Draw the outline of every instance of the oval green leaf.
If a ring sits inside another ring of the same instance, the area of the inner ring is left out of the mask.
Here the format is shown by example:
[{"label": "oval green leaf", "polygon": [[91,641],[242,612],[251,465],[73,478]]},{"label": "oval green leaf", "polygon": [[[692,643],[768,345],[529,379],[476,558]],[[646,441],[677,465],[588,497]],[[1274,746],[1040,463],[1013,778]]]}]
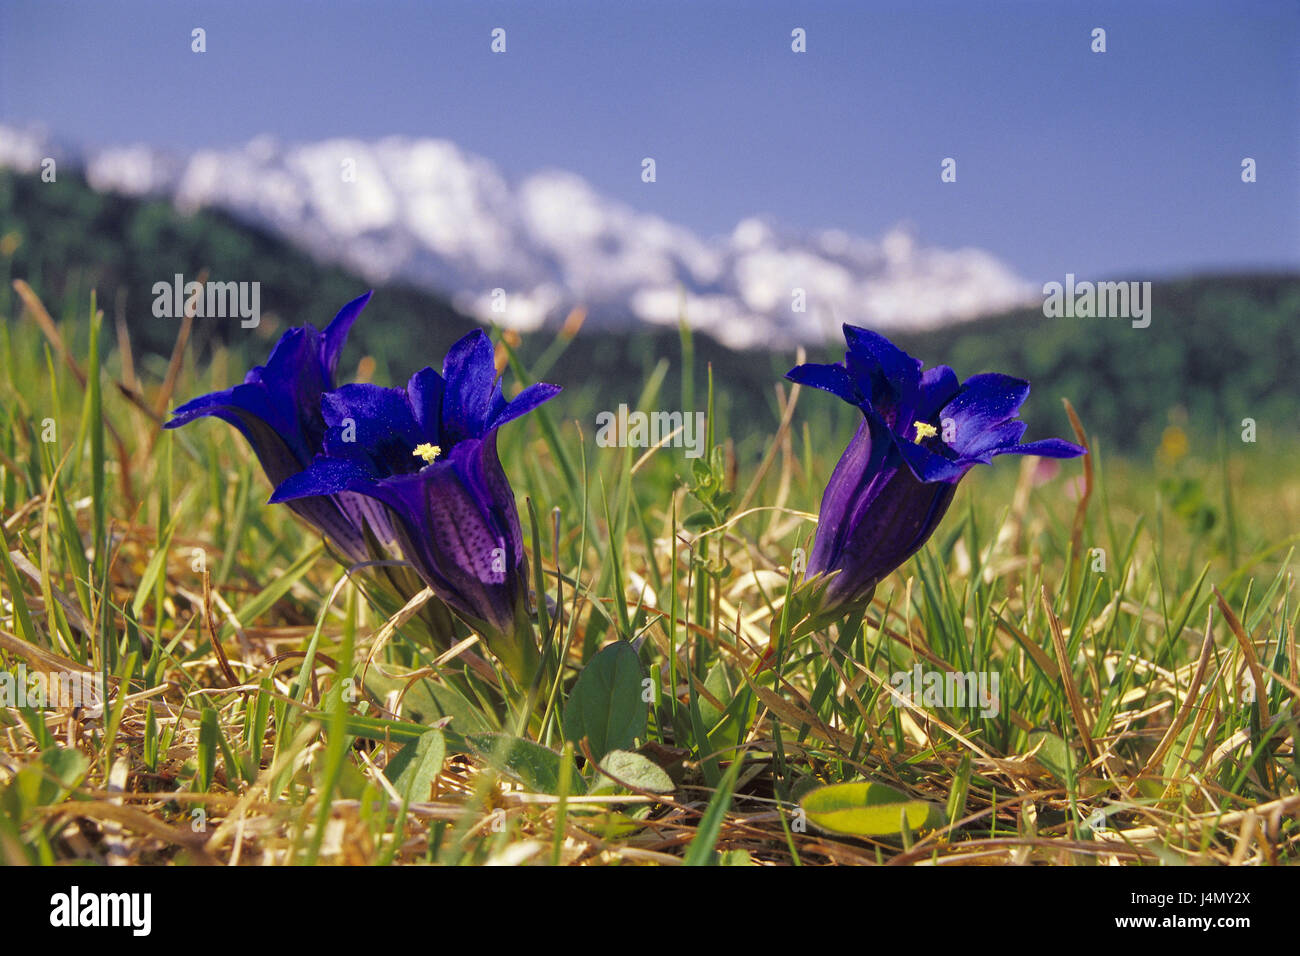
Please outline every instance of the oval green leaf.
[{"label": "oval green leaf", "polygon": [[562,721],[565,739],[573,743],[576,751],[581,754],[580,741],[586,736],[593,757],[598,762],[612,750],[628,750],[646,733],[648,705],[642,698],[642,679],[644,674],[638,655],[629,643],[620,640],[600,650],[585,667],[574,687],[565,708]]},{"label": "oval green leaf", "polygon": [[403,794],[409,802],[426,802],[430,797],[432,783],[442,769],[446,754],[445,738],[439,730],[431,730],[417,740],[406,743],[393,757],[386,768],[385,773],[398,791]]},{"label": "oval green leaf", "polygon": [[[498,772],[504,773],[523,784],[534,793],[558,794],[562,755],[534,742],[504,734],[490,733],[469,735],[465,741],[476,753]],[[577,795],[585,794],[585,786],[576,769],[570,766],[570,794]]]},{"label": "oval green leaf", "polygon": [[807,794],[800,803],[810,820],[822,829],[853,836],[898,836],[905,817],[909,831],[931,830],[945,825],[943,808],[929,802],[915,799],[891,787],[876,782],[855,782],[822,787]]},{"label": "oval green leaf", "polygon": [[636,788],[657,793],[667,793],[673,791],[674,785],[668,774],[659,766],[640,754],[614,749],[601,760],[599,770],[589,793],[593,794],[619,791],[623,789],[616,780]]}]

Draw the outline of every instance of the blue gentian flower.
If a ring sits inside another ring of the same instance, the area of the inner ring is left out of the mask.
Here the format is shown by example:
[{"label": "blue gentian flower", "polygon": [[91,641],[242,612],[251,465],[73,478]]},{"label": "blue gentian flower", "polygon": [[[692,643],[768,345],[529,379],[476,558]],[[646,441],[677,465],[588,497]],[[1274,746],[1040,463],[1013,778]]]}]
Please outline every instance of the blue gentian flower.
[{"label": "blue gentian flower", "polygon": [[497,455],[496,429],[552,398],[561,389],[551,384],[533,384],[507,403],[497,379],[492,342],[481,329],[460,339],[446,355],[442,375],[428,367],[413,375],[405,389],[349,384],[325,395],[321,404],[326,427],[322,451],[306,469],[280,483],[271,501],[295,501],[354,492],[378,503],[403,554],[437,595],[485,639],[489,647],[516,679],[527,682],[535,671],[538,656],[528,606],[527,564],[514,495]]},{"label": "blue gentian flower", "polygon": [[977,374],[960,385],[953,370],[944,365],[929,369],[877,333],[847,325],[843,326],[848,348],[844,363],[799,365],[786,375],[793,382],[828,391],[861,410],[864,418],[828,481],[821,504],[817,532],[806,570],[807,581],[833,572],[820,606],[823,613],[868,601],[876,583],[918,551],[933,533],[952,501],[958,483],[972,467],[1004,454],[1028,454],[1067,459],[1084,454],[1087,449],[1057,438],[1020,443],[1026,425],[1015,417],[1029,393],[1029,382],[1001,374]]},{"label": "blue gentian flower", "polygon": [[[372,296],[369,292],[346,304],[322,332],[309,325],[289,330],[279,339],[265,365],[253,367],[241,385],[196,398],[177,408],[164,427],[176,428],[206,416],[220,418],[237,428],[248,441],[273,487],[309,466],[321,449],[326,426],[321,409],[322,395],[334,388],[334,374],[350,327]],[[302,497],[289,506],[330,540],[353,562],[369,558],[364,529],[365,513],[361,499],[354,495]]]}]

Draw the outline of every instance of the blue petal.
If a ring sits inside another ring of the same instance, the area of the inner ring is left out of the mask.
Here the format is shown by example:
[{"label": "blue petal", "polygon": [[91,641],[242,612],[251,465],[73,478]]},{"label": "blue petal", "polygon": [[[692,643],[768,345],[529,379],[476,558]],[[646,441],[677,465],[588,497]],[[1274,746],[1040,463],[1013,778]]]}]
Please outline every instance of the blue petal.
[{"label": "blue petal", "polygon": [[328,426],[337,426],[348,418],[370,427],[401,427],[409,425],[414,419],[404,389],[391,388],[365,383],[354,383],[344,385],[323,395],[321,401],[322,413]]},{"label": "blue petal", "polygon": [[413,472],[420,467],[420,460],[412,454],[415,447],[427,440],[415,419],[405,390],[365,384],[349,384],[328,393],[321,398],[322,411],[328,426],[324,440],[324,450],[328,455],[356,461],[367,461],[378,476]]},{"label": "blue petal", "polygon": [[499,463],[493,432],[486,440],[470,439],[457,444],[446,459],[440,459],[414,475],[398,476],[371,483],[360,490],[383,501],[391,510],[393,528],[404,554],[440,597],[475,626],[487,625],[497,633],[510,633],[526,583],[522,537],[512,492]]},{"label": "blue petal", "polygon": [[335,498],[311,496],[295,499],[285,503],[288,508],[335,543],[352,561],[363,561],[369,556],[361,529],[348,514],[341,510]]},{"label": "blue petal", "polygon": [[[839,571],[827,589],[825,609],[862,599],[880,579],[894,570],[919,549],[931,535],[952,499],[957,482],[918,482],[909,467],[903,467],[892,453],[894,443],[886,431],[872,441],[870,421],[864,421],[832,474],[820,508],[817,532],[807,570],[808,578],[829,571]],[[891,452],[881,457],[878,450],[882,442]]]},{"label": "blue petal", "polygon": [[965,474],[969,467],[948,459],[918,443],[904,440],[896,442],[896,447],[907,466],[918,480],[925,483],[942,482],[957,482]]},{"label": "blue petal", "polygon": [[184,425],[204,416],[212,416],[231,424],[245,437],[270,481],[275,484],[306,466],[312,458],[312,447],[298,424],[273,405],[264,387],[259,384],[245,385],[199,397],[178,408],[166,427],[172,428]]},{"label": "blue petal", "polygon": [[1028,395],[1030,387],[1027,381],[1002,374],[988,373],[971,377],[963,385],[961,391],[942,411],[943,420],[951,420],[955,429],[953,441],[948,444],[960,453],[965,454],[966,449],[976,447],[986,432],[1015,416]]},{"label": "blue petal", "polygon": [[173,418],[164,424],[165,428],[178,428],[206,415],[219,416],[230,422],[229,414],[248,414],[265,419],[274,412],[268,407],[265,391],[256,385],[239,385],[232,388],[199,396],[173,410]]},{"label": "blue petal", "polygon": [[289,477],[278,485],[270,498],[268,503],[278,503],[311,496],[328,496],[350,490],[361,490],[376,479],[374,473],[360,462],[322,456],[316,458],[308,468]]},{"label": "blue petal", "polygon": [[808,577],[840,567],[839,560],[846,542],[874,501],[879,489],[895,469],[886,466],[893,443],[886,428],[869,418],[864,418],[833,471],[825,489],[819,509],[818,529],[807,567]]},{"label": "blue petal", "polygon": [[340,355],[350,328],[353,323],[370,300],[373,294],[372,290],[346,304],[324,330],[319,354],[321,363],[331,380],[336,371]]},{"label": "blue petal", "polygon": [[978,435],[970,442],[962,446],[960,454],[962,458],[987,464],[991,462],[992,457],[1006,449],[1010,449],[1017,445],[1027,426],[1022,420],[1014,419],[993,427]]},{"label": "blue petal", "polygon": [[[507,567],[514,567],[523,560],[523,545],[513,493],[500,464],[496,451],[496,438],[494,433],[481,442],[472,440],[455,447],[450,455],[450,463],[459,476],[469,499],[473,502],[476,510],[499,538],[499,544],[506,550]],[[490,568],[485,578],[482,570],[483,556],[477,553],[473,559],[482,580],[500,583],[505,579],[505,572]]]},{"label": "blue petal", "polygon": [[917,409],[917,419],[929,422],[940,410],[957,396],[960,390],[960,384],[954,371],[948,366],[941,365],[924,371],[921,376],[920,385],[920,396]]},{"label": "blue petal", "polygon": [[286,396],[300,396],[327,390],[332,383],[320,361],[320,333],[310,327],[300,327],[287,330],[276,344],[265,365],[254,370],[250,375],[257,374],[260,382],[274,393],[282,393]]},{"label": "blue petal", "polygon": [[429,366],[414,374],[406,385],[409,404],[425,440],[436,445],[441,445],[442,425],[441,421],[445,392],[445,382],[441,375]]},{"label": "blue petal", "polygon": [[850,354],[860,359],[866,359],[878,366],[891,384],[897,385],[909,379],[914,379],[920,371],[922,364],[881,335],[869,330],[845,324],[843,329]]},{"label": "blue petal", "polygon": [[845,367],[839,363],[833,364],[804,363],[790,370],[784,377],[797,384],[830,392],[850,404],[858,405],[864,396]]},{"label": "blue petal", "polygon": [[249,370],[242,385],[192,400],[178,408],[166,427],[177,427],[208,414],[231,423],[247,438],[273,487],[277,489],[289,482],[289,490],[298,489],[288,507],[331,539],[354,561],[367,556],[361,528],[348,507],[310,486],[309,479],[323,477],[313,471],[306,479],[297,477],[312,465],[314,455],[321,451],[327,427],[322,412],[322,394],[333,387],[333,376],[348,330],[370,297],[368,293],[345,306],[323,333],[310,325],[290,329],[279,338],[265,364]]},{"label": "blue petal", "polygon": [[995,450],[992,454],[1025,454],[1056,458],[1075,458],[1087,453],[1087,449],[1065,440],[1054,438],[1049,438],[1010,447],[1005,447]]},{"label": "blue petal", "polygon": [[488,428],[493,429],[522,416],[554,397],[562,390],[559,386],[546,383],[537,383],[524,389],[512,400],[497,411],[488,423]]},{"label": "blue petal", "polygon": [[[382,503],[374,498],[357,492],[343,491],[332,495],[331,499],[354,527],[360,529],[369,525],[377,540],[384,545],[389,545],[394,542],[395,537],[388,511]],[[292,503],[296,504],[325,499],[313,498],[303,498]]]},{"label": "blue petal", "polygon": [[470,333],[453,345],[444,360],[443,375],[446,385],[443,408],[442,425],[452,443],[468,438],[482,438],[500,392],[494,362],[494,351],[489,336],[481,329]]},{"label": "blue petal", "polygon": [[845,364],[850,375],[871,406],[886,424],[900,434],[909,429],[916,413],[921,393],[920,389],[922,363],[895,346],[884,337],[872,331],[845,325],[844,330],[849,349],[846,355]]}]

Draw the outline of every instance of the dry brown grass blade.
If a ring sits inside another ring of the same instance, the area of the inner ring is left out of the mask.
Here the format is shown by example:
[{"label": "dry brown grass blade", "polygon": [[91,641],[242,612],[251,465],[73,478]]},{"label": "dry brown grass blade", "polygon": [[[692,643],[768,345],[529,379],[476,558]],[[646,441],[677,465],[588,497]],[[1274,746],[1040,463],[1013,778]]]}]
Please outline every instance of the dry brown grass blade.
[{"label": "dry brown grass blade", "polygon": [[1271,721],[1265,691],[1265,684],[1262,670],[1252,642],[1244,627],[1230,607],[1216,586],[1214,591],[1219,608],[1241,649],[1254,683],[1256,699],[1259,706],[1260,723],[1262,728],[1267,728]]},{"label": "dry brown grass blade", "polygon": [[1039,590],[1042,606],[1045,612],[1056,653],[1062,682],[1081,741],[1090,762],[1097,760],[1098,751],[1089,731],[1087,718],[1078,689],[1075,683],[1068,656],[1068,651],[1060,623],[1049,603],[1045,586]]},{"label": "dry brown grass blade", "polygon": [[[26,470],[0,449],[0,464],[14,474],[23,474]],[[9,528],[10,524],[7,520],[4,525]]]},{"label": "dry brown grass blade", "polygon": [[220,668],[230,687],[236,687],[242,683],[232,669],[219,638],[219,631],[216,625],[215,616],[212,609],[213,597],[210,572],[205,567],[203,574],[203,583],[204,597],[202,609],[205,627],[207,631]]},{"label": "dry brown grass blade", "polygon": [[[1289,652],[1288,657],[1290,664],[1290,679],[1293,684],[1300,684],[1300,661],[1297,660],[1297,645],[1296,630],[1294,625],[1288,625],[1288,634]],[[1293,690],[1293,693],[1300,693],[1300,691]]]},{"label": "dry brown grass blade", "polygon": [[[70,624],[86,635],[94,634],[91,623],[85,618],[79,604],[51,582],[49,586],[52,596],[62,606]],[[9,556],[16,569],[38,586],[43,587],[46,583],[40,570],[21,551],[11,550]]]},{"label": "dry brown grass blade", "polygon": [[1047,675],[1054,680],[1060,680],[1060,669],[1045,651],[1029,638],[1023,631],[1006,621],[996,609],[990,609],[996,624],[1006,633],[1012,636]]},{"label": "dry brown grass blade", "polygon": [[154,404],[154,413],[160,418],[165,414],[170,403],[183,365],[183,357],[193,326],[193,316],[187,308],[169,362],[168,370]]},{"label": "dry brown grass blade", "polygon": [[1203,641],[1195,672],[1189,684],[1183,702],[1159,743],[1138,776],[1154,773],[1181,731],[1196,704],[1196,699],[1204,680],[1213,648],[1212,615],[1212,607],[1207,612],[1207,622]]},{"label": "dry brown grass blade", "polygon": [[1242,820],[1237,839],[1237,844],[1230,861],[1231,865],[1238,866],[1244,864],[1254,839],[1258,821],[1257,816],[1253,810],[1248,810],[1246,815]]},{"label": "dry brown grass blade", "polygon": [[1170,820],[1165,827],[1146,825],[1124,829],[1094,831],[1095,838],[1100,841],[1131,842],[1169,842],[1175,835],[1184,839],[1188,833],[1199,832],[1207,827],[1220,831],[1225,828],[1238,825],[1251,813],[1261,818],[1273,814],[1293,814],[1300,809],[1300,793],[1285,797],[1240,810],[1225,812],[1216,810],[1182,819]]},{"label": "dry brown grass blade", "polygon": [[[894,706],[904,708],[916,718],[919,724],[925,728],[936,726],[953,739],[982,759],[991,761],[995,758],[973,741],[935,715],[929,713],[901,694],[883,678],[878,676],[860,662],[851,659],[850,663],[857,669],[885,695],[891,699]],[[848,683],[831,653],[831,648],[827,647],[825,652],[843,680]],[[933,740],[927,731],[927,736],[933,747]]]},{"label": "dry brown grass blade", "polygon": [[741,674],[762,704],[789,726],[797,728],[807,724],[811,733],[826,743],[848,750],[855,742],[851,735],[828,726],[812,711],[810,706],[797,689],[787,683],[783,688],[784,696],[758,684],[749,674],[747,670],[742,670]]},{"label": "dry brown grass blade", "polygon": [[[88,380],[87,375],[69,352],[56,324],[33,289],[23,279],[15,279],[12,284],[27,310],[53,348],[73,374],[82,390],[86,389]],[[114,444],[120,466],[123,494],[127,503],[127,511],[131,511],[131,505],[135,500],[132,484],[130,459],[124,441],[114,425],[108,418],[104,418],[103,423]],[[102,310],[96,314],[102,319]]]},{"label": "dry brown grass blade", "polygon": [[32,288],[23,279],[15,279],[12,284],[28,312],[41,330],[56,352],[73,374],[83,391],[87,385],[87,376],[68,351],[54,321]]},{"label": "dry brown grass blade", "polygon": [[[120,866],[129,864],[132,858],[130,841],[125,839],[121,824],[115,820],[107,820],[103,825],[106,861],[109,866]],[[112,763],[108,773],[107,790],[114,795],[109,798],[109,802],[119,806],[123,805],[123,801],[119,794],[126,788],[130,759],[120,757]]]},{"label": "dry brown grass blade", "polygon": [[[184,351],[188,343],[194,321],[195,304],[187,300],[180,329],[170,358],[167,372],[154,405],[155,414],[161,418],[166,412],[175,389],[183,364]],[[196,281],[201,285],[207,282],[208,269],[204,268],[198,275]]]},{"label": "dry brown grass blade", "polygon": [[[744,511],[753,498],[780,451],[783,439],[790,427],[800,391],[799,385],[792,385],[788,400],[784,400],[783,415],[776,434],[768,444],[766,453],[736,510]],[[779,383],[775,386],[779,404],[783,401],[784,387]]]},{"label": "dry brown grass blade", "polygon": [[236,830],[245,814],[258,802],[258,798],[269,788],[270,782],[297,759],[300,753],[309,746],[319,726],[309,720],[298,732],[288,747],[284,748],[272,762],[259,773],[256,780],[237,801],[204,844],[205,853],[216,853],[226,838]]},{"label": "dry brown grass blade", "polygon": [[[1241,622],[1229,606],[1216,585],[1214,592],[1219,607],[1241,649],[1252,678],[1254,689],[1255,701],[1258,707],[1260,728],[1265,736],[1259,746],[1267,747],[1268,731],[1271,721],[1263,672],[1252,641]],[[1265,785],[1272,790],[1276,784],[1272,770],[1272,764],[1265,760],[1260,766]]]},{"label": "dry brown grass blade", "polygon": [[183,847],[194,855],[194,861],[202,865],[221,865],[204,848],[204,839],[186,829],[174,828],[135,808],[116,804],[110,801],[83,801],[56,804],[34,808],[35,812],[56,816],[65,816],[71,819],[82,818],[96,820],[102,825],[109,820],[135,832],[155,838],[166,844]]},{"label": "dry brown grass blade", "polygon": [[1084,489],[1077,504],[1071,532],[1071,548],[1076,561],[1081,553],[1082,536],[1087,508],[1093,492],[1094,476],[1090,444],[1087,435],[1077,414],[1068,399],[1061,398],[1078,443],[1089,452],[1083,456],[1084,478]]},{"label": "dry brown grass blade", "polygon": [[397,630],[417,613],[421,607],[434,597],[433,591],[426,587],[413,596],[371,636],[370,645],[360,676],[363,685],[370,666],[378,654]]},{"label": "dry brown grass blade", "polygon": [[144,397],[141,391],[143,387],[136,376],[133,349],[129,329],[125,320],[124,296],[119,289],[119,294],[116,300],[116,312],[115,316],[118,351],[122,365],[122,379],[113,383],[120,394],[157,424],[162,424],[162,417],[155,412]]},{"label": "dry brown grass blade", "polygon": [[0,629],[0,648],[21,658],[43,670],[85,673],[91,672],[92,669],[69,658],[50,652],[30,643],[11,633]]},{"label": "dry brown grass blade", "polygon": [[129,388],[138,389],[139,385],[135,375],[135,366],[133,348],[125,316],[125,303],[126,297],[124,288],[120,288],[115,298],[115,328],[118,346],[118,351],[122,367],[122,381],[119,386],[124,385]]},{"label": "dry brown grass blade", "polygon": [[[1229,661],[1225,655],[1214,674],[1209,677],[1204,701],[1197,708],[1196,716],[1179,756],[1179,766],[1189,768],[1193,774],[1204,779],[1206,772],[1206,764],[1212,754],[1208,747],[1203,748],[1201,755],[1193,764],[1191,756],[1196,741],[1212,741],[1218,738],[1218,731],[1223,719],[1221,700],[1221,682],[1228,669]],[[1172,797],[1172,790],[1167,786],[1168,795]]]},{"label": "dry brown grass blade", "polygon": [[122,382],[113,382],[121,395],[155,424],[161,426],[164,418],[150,405],[145,397],[138,391]]}]

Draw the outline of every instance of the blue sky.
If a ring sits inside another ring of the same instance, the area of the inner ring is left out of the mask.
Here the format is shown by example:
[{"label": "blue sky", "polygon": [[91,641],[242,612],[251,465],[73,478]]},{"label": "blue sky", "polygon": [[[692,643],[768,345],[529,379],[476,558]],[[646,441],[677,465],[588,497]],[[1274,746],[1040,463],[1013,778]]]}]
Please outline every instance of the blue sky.
[{"label": "blue sky", "polygon": [[[0,7],[0,122],[41,123],[62,140],[91,145],[140,141],[173,149],[235,145],[264,132],[290,141],[397,134],[446,137],[492,160],[511,178],[550,166],[574,170],[608,195],[711,236],[756,213],[796,228],[836,227],[871,237],[909,220],[928,244],[983,246],[1035,282],[1075,274],[1142,278],[1221,268],[1300,267],[1300,3],[1067,3],[590,3],[134,2],[7,0]],[[1242,184],[1239,163],[1248,155],[1258,163],[1258,183]],[[190,53],[190,29],[206,28],[208,53]],[[958,159],[956,184],[939,182],[942,158]],[[488,50],[493,27],[507,29],[507,53]],[[641,183],[640,160],[655,157],[659,181]],[[1108,52],[1090,52],[1090,31],[1106,28]],[[806,29],[808,53],[791,53],[790,31]]]}]

